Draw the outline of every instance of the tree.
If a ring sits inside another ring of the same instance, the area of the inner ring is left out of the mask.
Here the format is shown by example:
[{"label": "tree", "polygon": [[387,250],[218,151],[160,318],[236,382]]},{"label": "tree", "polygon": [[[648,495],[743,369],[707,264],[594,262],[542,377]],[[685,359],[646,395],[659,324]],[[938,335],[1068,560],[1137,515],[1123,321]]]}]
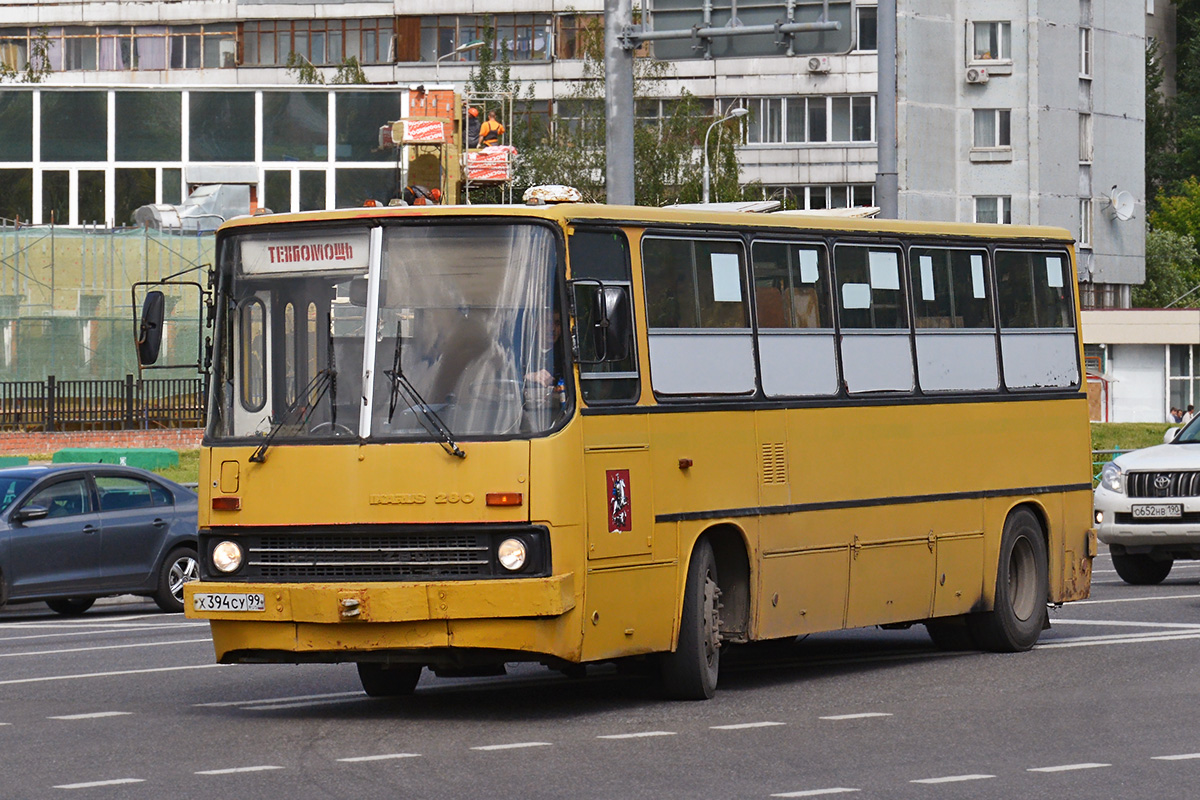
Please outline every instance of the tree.
[{"label": "tree", "polygon": [[1176,193],[1159,197],[1156,208],[1148,215],[1149,226],[1154,229],[1171,231],[1178,234],[1190,236],[1194,239],[1200,240],[1200,180],[1193,176],[1185,177],[1178,185]]},{"label": "tree", "polygon": [[1159,196],[1179,174],[1175,137],[1175,104],[1161,93],[1163,70],[1159,54],[1159,44],[1153,41],[1146,49],[1145,72],[1146,76],[1145,99],[1146,127],[1145,135],[1147,208],[1156,208]]},{"label": "tree", "polygon": [[[323,85],[327,83],[323,73],[305,57],[294,51],[290,51],[285,64],[287,74],[294,75],[300,84],[313,85]],[[334,76],[327,82],[331,84],[365,84],[370,83],[356,57],[352,56],[344,59],[336,69]]]},{"label": "tree", "polygon": [[[1196,263],[1200,259],[1193,236],[1166,229],[1149,229],[1146,236],[1146,266],[1145,283],[1132,289],[1132,305],[1139,308],[1162,308],[1184,297],[1190,291],[1200,285],[1200,268]],[[1182,302],[1183,306],[1195,306],[1197,296],[1193,294],[1190,301]]]},{"label": "tree", "polygon": [[[584,55],[582,76],[565,96],[558,98],[558,117],[539,124],[537,115],[528,115],[514,126],[509,138],[519,153],[515,195],[532,185],[564,183],[578,188],[588,202],[605,202],[606,132],[604,101],[603,23],[599,17],[590,20],[580,40]],[[634,57],[634,101],[639,114],[634,133],[635,203],[656,206],[682,202],[698,202],[701,198],[701,146],[705,130],[716,118],[690,93],[665,101],[661,115],[657,98],[664,96],[663,80],[670,75],[670,65],[645,56]],[[510,78],[505,47],[498,65],[490,44],[495,34],[486,26],[477,65],[468,81],[468,91],[477,94],[508,92],[526,108],[533,104],[532,86],[521,98],[522,86]],[[710,159],[715,197],[730,199],[740,194],[736,152],[732,146],[717,147],[718,133],[741,142],[741,121],[731,120],[712,133],[710,145]]]},{"label": "tree", "polygon": [[21,83],[41,83],[51,72],[49,57],[49,49],[48,30],[43,27],[37,29],[36,35],[30,43],[30,56],[23,67],[18,67],[14,64],[0,63],[0,82],[9,81]]}]

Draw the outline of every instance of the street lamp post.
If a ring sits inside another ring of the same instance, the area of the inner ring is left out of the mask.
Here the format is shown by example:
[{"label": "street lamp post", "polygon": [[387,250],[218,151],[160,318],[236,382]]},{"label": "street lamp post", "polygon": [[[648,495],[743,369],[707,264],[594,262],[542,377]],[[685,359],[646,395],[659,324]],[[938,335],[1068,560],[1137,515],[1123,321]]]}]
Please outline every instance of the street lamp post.
[{"label": "street lamp post", "polygon": [[748,114],[749,110],[743,107],[739,107],[730,110],[727,114],[710,125],[706,131],[704,142],[702,184],[702,202],[708,203],[710,198],[710,172],[708,152],[708,137],[714,127],[730,119],[739,118]]},{"label": "street lamp post", "polygon": [[435,79],[440,79],[440,64],[442,60],[470,51],[476,50],[483,46],[485,42],[481,40],[478,40],[466,43],[443,55],[435,58]]}]

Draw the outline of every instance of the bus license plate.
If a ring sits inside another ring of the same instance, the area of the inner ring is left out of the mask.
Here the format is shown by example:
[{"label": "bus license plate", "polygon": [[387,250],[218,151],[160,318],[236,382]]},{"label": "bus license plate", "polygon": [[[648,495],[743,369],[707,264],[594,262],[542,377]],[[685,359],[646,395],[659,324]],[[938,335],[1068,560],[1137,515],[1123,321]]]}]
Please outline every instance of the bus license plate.
[{"label": "bus license plate", "polygon": [[223,593],[193,593],[193,607],[195,611],[253,612],[260,612],[265,610],[265,596],[260,593],[241,594]]},{"label": "bus license plate", "polygon": [[1133,518],[1178,518],[1182,516],[1182,504],[1156,504],[1154,505],[1133,505],[1131,509]]}]

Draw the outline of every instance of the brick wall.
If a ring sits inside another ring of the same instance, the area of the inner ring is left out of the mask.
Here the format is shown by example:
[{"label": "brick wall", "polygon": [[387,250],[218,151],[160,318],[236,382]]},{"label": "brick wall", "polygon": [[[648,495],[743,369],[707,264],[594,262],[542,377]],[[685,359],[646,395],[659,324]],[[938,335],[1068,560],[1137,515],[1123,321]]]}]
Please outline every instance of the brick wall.
[{"label": "brick wall", "polygon": [[132,448],[163,447],[178,450],[198,449],[202,436],[202,429],[170,429],[115,431],[31,432],[0,432],[0,455],[22,455],[49,454],[64,448],[93,447],[125,447]]}]

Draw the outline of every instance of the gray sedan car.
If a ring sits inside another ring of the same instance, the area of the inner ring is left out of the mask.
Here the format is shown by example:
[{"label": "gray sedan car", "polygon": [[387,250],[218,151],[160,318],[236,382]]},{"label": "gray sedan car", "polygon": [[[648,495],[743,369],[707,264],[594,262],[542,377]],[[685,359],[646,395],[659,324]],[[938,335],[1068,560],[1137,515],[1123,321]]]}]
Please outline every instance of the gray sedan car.
[{"label": "gray sedan car", "polygon": [[82,614],[101,596],[130,594],[151,596],[162,610],[177,612],[183,608],[183,584],[197,577],[197,495],[188,488],[141,469],[97,464],[73,464],[0,469],[0,604],[41,601],[64,616]]}]

